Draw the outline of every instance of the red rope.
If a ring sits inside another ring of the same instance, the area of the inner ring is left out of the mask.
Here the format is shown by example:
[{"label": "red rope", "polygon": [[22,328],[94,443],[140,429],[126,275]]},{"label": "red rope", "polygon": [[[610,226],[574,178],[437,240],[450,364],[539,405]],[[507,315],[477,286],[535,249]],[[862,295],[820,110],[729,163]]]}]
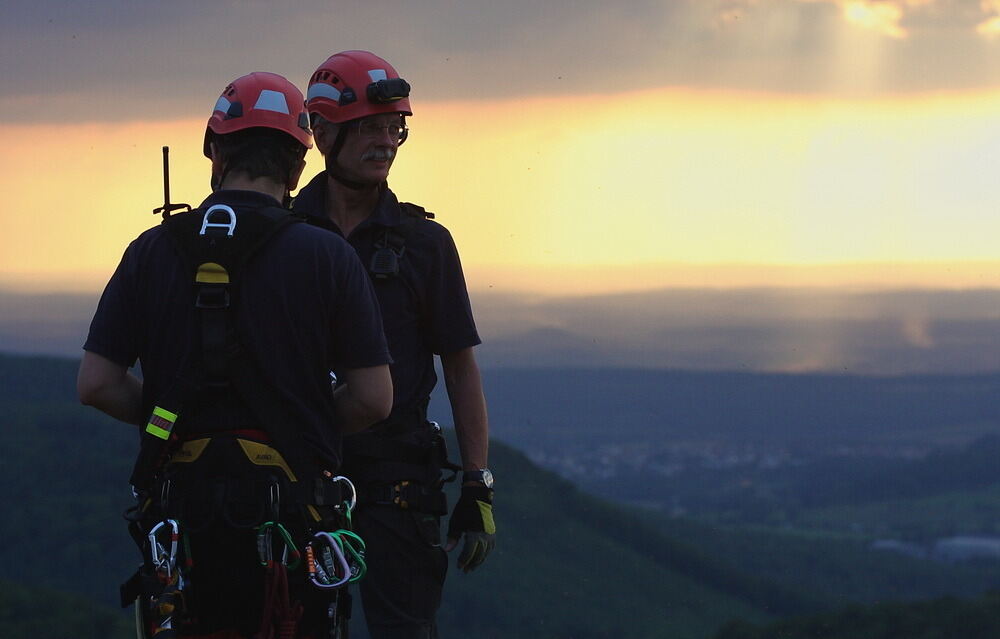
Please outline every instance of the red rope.
[{"label": "red rope", "polygon": [[296,630],[303,611],[303,605],[297,601],[293,607],[289,597],[286,566],[274,560],[268,561],[265,583],[265,594],[260,628],[256,639],[294,639]]}]

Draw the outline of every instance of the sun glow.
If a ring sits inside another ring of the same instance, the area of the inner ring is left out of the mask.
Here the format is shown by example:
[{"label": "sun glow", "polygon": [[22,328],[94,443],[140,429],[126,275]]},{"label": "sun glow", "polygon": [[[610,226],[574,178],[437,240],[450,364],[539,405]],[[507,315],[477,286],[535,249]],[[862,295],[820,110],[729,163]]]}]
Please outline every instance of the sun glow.
[{"label": "sun glow", "polygon": [[847,2],[843,5],[844,16],[850,22],[864,28],[877,31],[894,38],[904,38],[907,34],[906,30],[901,27],[899,23],[903,13],[900,7],[890,3],[880,2],[871,2],[862,0]]},{"label": "sun glow", "polygon": [[[797,282],[859,281],[857,273],[868,269],[870,281],[885,279],[876,264],[942,265],[992,262],[1000,219],[995,215],[995,167],[1000,166],[1000,93],[842,101],[664,89],[611,96],[550,97],[493,102],[422,103],[411,120],[412,135],[397,157],[390,183],[402,199],[421,203],[453,231],[466,266],[481,282],[506,286],[532,282],[534,289],[577,289],[635,283],[633,273],[642,273],[643,286],[684,284],[745,285],[771,276],[741,277],[740,272],[777,273],[744,265],[800,266]],[[158,221],[149,211],[163,202],[160,146],[170,144],[173,199],[197,205],[208,191],[209,162],[200,155],[203,120],[119,125],[4,126],[1,165],[8,208],[0,215],[0,284],[96,288],[113,270],[127,242]],[[849,278],[822,275],[814,267],[857,264]],[[307,178],[323,165],[315,150],[308,156]]]}]

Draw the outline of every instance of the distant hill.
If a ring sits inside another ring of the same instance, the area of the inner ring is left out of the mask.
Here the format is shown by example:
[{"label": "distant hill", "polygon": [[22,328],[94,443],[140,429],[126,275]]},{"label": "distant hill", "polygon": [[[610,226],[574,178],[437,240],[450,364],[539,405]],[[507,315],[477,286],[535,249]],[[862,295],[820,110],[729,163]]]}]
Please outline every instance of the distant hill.
[{"label": "distant hill", "polygon": [[953,598],[944,598],[932,601],[905,604],[901,603],[885,603],[870,607],[852,606],[834,612],[782,621],[761,627],[742,622],[731,623],[716,635],[714,639],[949,639],[994,639],[1000,635],[1000,594],[994,593],[976,600],[964,601]]},{"label": "distant hill", "polygon": [[[870,550],[864,540],[709,526],[686,520],[668,520],[592,498],[569,483],[532,464],[524,455],[495,441],[490,462],[498,477],[497,517],[500,534],[497,551],[481,570],[467,576],[451,571],[441,617],[442,633],[448,636],[588,638],[615,636],[705,639],[732,618],[761,623],[784,616],[822,611],[848,602],[925,598],[949,594],[971,596],[1000,585],[990,566],[951,566]],[[0,514],[0,568],[4,577],[21,586],[69,591],[105,606],[114,606],[119,582],[134,568],[138,557],[119,514],[130,501],[125,484],[135,447],[135,432],[74,402],[75,361],[0,356],[0,408],[7,419],[0,441],[6,451],[17,451],[0,466],[0,482],[20,498]]]},{"label": "distant hill", "polygon": [[[523,450],[555,455],[563,451],[593,451],[614,446],[703,443],[756,444],[806,451],[865,446],[903,449],[908,446],[960,445],[984,435],[1000,433],[1000,373],[976,375],[926,375],[891,377],[821,374],[784,374],[599,368],[503,369],[484,370],[493,435]],[[447,415],[447,406],[440,391],[432,404],[432,414]]]},{"label": "distant hill", "polygon": [[[477,320],[485,342],[477,351],[485,368],[514,367],[537,368],[579,367],[836,373],[896,375],[933,373],[964,374],[1000,371],[1000,343],[994,338],[1000,328],[1000,290],[894,290],[860,291],[825,288],[744,288],[740,289],[676,289],[582,297],[550,297],[478,291],[472,294]],[[27,294],[0,289],[0,352],[78,356],[100,293],[88,294]]]},{"label": "distant hill", "polygon": [[5,580],[0,580],[0,628],[5,639],[65,639],[70,636],[76,639],[134,639],[135,633],[133,622],[113,608],[98,604],[87,596],[52,590],[26,587]]},{"label": "distant hill", "polygon": [[[524,451],[533,461],[570,479],[592,493],[681,514],[710,515],[712,520],[786,525],[832,519],[830,511],[810,514],[806,510],[843,507],[843,530],[860,520],[846,510],[867,503],[923,499],[951,492],[977,491],[1000,485],[1000,402],[1000,374],[879,377],[840,375],[597,369],[525,369],[485,369],[492,435]],[[916,536],[934,531],[935,510],[926,514],[921,530],[862,513],[865,530]],[[908,515],[920,511],[915,500],[911,508],[882,508],[881,515]],[[965,533],[967,522],[984,520],[969,509],[962,519],[950,519]],[[439,394],[431,405],[433,415],[447,415],[446,401]],[[990,527],[975,532],[1000,533]]]}]

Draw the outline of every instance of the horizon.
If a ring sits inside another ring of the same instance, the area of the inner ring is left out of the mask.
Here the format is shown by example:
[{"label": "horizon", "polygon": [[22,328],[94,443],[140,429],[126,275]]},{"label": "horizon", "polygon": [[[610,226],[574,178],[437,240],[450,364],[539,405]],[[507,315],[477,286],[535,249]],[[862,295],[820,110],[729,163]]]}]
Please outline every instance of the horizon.
[{"label": "horizon", "polygon": [[[476,351],[482,368],[621,368],[798,373],[826,373],[889,376],[917,374],[963,375],[1000,372],[1000,344],[995,337],[1000,329],[1000,288],[952,289],[888,289],[772,287],[768,288],[673,288],[634,292],[613,291],[602,295],[565,295],[515,294],[499,290],[473,291],[471,297],[483,343]],[[78,357],[98,298],[97,292],[66,294],[8,291],[0,286],[0,351]]]},{"label": "horizon", "polygon": [[[736,291],[747,290],[816,290],[850,292],[869,292],[911,290],[928,291],[959,291],[1000,289],[1000,260],[993,261],[922,263],[758,264],[680,264],[674,263],[623,265],[616,264],[539,266],[534,268],[521,268],[473,264],[464,268],[470,292],[475,295],[508,295],[549,299],[565,297],[599,297],[611,295],[678,290]],[[39,294],[99,295],[116,265],[109,265],[106,270],[65,273],[0,273],[0,291],[21,294]],[[549,280],[560,283],[554,287]]]}]

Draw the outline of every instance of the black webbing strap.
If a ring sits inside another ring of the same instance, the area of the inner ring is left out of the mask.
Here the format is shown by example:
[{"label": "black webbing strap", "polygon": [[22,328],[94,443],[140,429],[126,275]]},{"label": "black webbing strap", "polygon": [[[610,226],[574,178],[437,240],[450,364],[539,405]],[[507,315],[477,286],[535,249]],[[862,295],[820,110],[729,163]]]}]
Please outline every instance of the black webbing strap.
[{"label": "black webbing strap", "polygon": [[322,468],[316,456],[310,452],[313,448],[306,441],[301,431],[272,384],[261,373],[257,364],[247,351],[238,342],[234,342],[228,362],[227,371],[232,386],[240,398],[257,417],[262,428],[269,436],[276,449],[280,452],[301,482],[320,475]]},{"label": "black webbing strap", "polygon": [[[190,357],[174,384],[158,401],[151,422],[162,423],[164,418],[156,415],[157,410],[180,423],[171,432],[172,422],[163,429],[149,428],[143,433],[142,446],[132,477],[132,485],[140,492],[146,491],[185,428],[184,420],[179,418],[182,409],[208,386],[230,387],[256,416],[260,424],[296,474],[305,480],[321,472],[319,463],[275,388],[237,338],[233,308],[240,291],[240,280],[244,266],[257,250],[288,225],[304,221],[287,210],[276,207],[241,209],[239,216],[226,214],[229,207],[215,205],[207,210],[201,209],[169,217],[163,223],[195,286],[195,305],[198,309],[200,328],[200,356]],[[209,213],[218,208],[224,208],[217,217],[209,219]]]},{"label": "black webbing strap", "polygon": [[150,432],[150,428],[158,418],[157,412],[165,411],[174,415],[181,415],[185,407],[196,394],[202,383],[201,376],[189,370],[187,374],[178,377],[167,391],[158,401],[148,423],[142,426],[141,444],[129,483],[142,494],[148,490],[160,468],[165,464],[172,450],[179,440],[177,429],[172,430],[167,438],[158,437]]},{"label": "black webbing strap", "polygon": [[428,486],[419,482],[404,481],[393,484],[371,484],[359,488],[358,501],[359,505],[388,505],[438,516],[443,516],[447,514],[447,497],[440,487]]},{"label": "black webbing strap", "polygon": [[381,460],[388,460],[411,463],[417,465],[424,465],[430,462],[435,450],[433,446],[413,444],[400,441],[394,438],[380,436],[376,434],[361,433],[344,439],[343,447],[346,455],[368,457]]}]

